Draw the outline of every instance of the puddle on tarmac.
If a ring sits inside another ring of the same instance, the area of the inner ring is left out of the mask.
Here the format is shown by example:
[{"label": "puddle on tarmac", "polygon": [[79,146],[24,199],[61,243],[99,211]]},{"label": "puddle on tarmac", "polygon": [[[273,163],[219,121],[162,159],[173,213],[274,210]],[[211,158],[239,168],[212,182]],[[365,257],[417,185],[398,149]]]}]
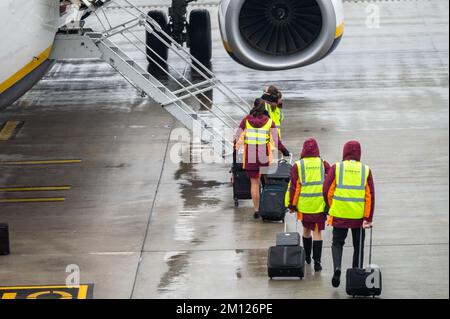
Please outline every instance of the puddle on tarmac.
[{"label": "puddle on tarmac", "polygon": [[181,278],[185,275],[185,270],[189,262],[189,252],[182,252],[169,255],[169,254],[165,257],[168,268],[167,272],[161,277],[160,282],[158,286],[158,291],[162,293],[166,292],[175,291],[182,286]]},{"label": "puddle on tarmac", "polygon": [[217,206],[221,201],[214,192],[218,188],[226,184],[224,183],[213,180],[204,180],[200,177],[196,168],[198,164],[186,163],[180,163],[180,167],[175,173],[175,178],[179,183],[180,191],[183,202],[183,207],[186,209],[195,209],[204,206]]}]

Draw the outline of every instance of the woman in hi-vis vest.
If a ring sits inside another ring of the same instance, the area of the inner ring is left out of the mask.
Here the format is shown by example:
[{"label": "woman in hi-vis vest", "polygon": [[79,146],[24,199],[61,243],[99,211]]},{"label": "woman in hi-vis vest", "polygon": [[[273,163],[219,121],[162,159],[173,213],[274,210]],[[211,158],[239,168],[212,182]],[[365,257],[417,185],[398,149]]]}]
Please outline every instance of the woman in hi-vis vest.
[{"label": "woman in hi-vis vest", "polygon": [[[265,88],[262,98],[265,102],[265,114],[273,120],[278,128],[278,132],[281,138],[281,128],[285,118],[284,116],[282,99],[283,97],[281,91],[275,86],[272,85]],[[276,147],[272,148],[276,150]]]},{"label": "woman in hi-vis vest", "polygon": [[260,169],[269,166],[274,158],[271,149],[271,144],[275,145],[285,156],[289,156],[290,152],[285,147],[282,143],[275,122],[265,115],[265,102],[261,99],[257,99],[254,104],[254,108],[251,110],[250,115],[246,116],[242,121],[235,137],[236,143],[236,150],[239,150],[244,144],[244,152],[243,167],[251,181],[251,191],[254,208],[254,218],[258,220],[259,216],[260,193],[261,173]]},{"label": "woman in hi-vis vest", "polygon": [[[329,163],[322,159],[317,141],[313,138],[309,138],[304,143],[300,158],[293,167],[291,173],[291,178],[288,191],[286,197],[286,206],[290,209],[291,213],[297,213],[298,220],[302,222],[303,226],[303,244],[306,256],[306,261],[309,265],[314,259],[314,270],[317,272],[322,270],[321,261],[323,243],[322,236],[322,232],[325,228],[327,218],[326,213],[326,204],[323,195],[323,184],[330,167]],[[311,252],[313,254],[311,260]]]}]

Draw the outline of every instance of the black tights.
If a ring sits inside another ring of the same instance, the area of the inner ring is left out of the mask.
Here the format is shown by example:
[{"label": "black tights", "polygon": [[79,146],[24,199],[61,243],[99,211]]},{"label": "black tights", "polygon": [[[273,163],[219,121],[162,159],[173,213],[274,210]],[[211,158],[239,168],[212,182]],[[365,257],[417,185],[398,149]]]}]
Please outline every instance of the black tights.
[{"label": "black tights", "polygon": [[[334,269],[336,270],[337,268],[342,269],[342,261],[343,249],[348,232],[349,228],[333,228],[333,234],[332,253],[333,257]],[[362,267],[364,258],[364,248],[365,234],[365,230],[363,230],[362,237],[362,246],[361,265],[358,265],[359,257],[361,228],[352,229],[352,235],[354,251],[353,256],[353,268]]]}]

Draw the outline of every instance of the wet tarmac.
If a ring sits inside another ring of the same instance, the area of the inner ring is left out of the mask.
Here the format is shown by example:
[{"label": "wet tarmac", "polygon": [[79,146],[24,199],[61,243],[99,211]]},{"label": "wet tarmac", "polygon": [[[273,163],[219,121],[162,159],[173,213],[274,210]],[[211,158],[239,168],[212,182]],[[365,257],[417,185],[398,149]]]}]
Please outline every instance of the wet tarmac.
[{"label": "wet tarmac", "polygon": [[[264,224],[253,219],[251,202],[243,202],[240,208],[234,208],[228,165],[173,163],[168,155],[176,142],[170,135],[180,124],[153,102],[143,97],[107,65],[99,62],[59,62],[36,87],[15,104],[0,112],[0,123],[13,120],[25,122],[14,138],[0,143],[0,187],[71,186],[69,190],[22,192],[0,192],[0,199],[31,198],[60,198],[66,201],[31,203],[0,203],[0,222],[10,223],[12,255],[0,258],[0,286],[65,284],[67,264],[80,266],[82,283],[94,284],[94,298],[347,298],[344,284],[338,289],[331,288],[331,228],[326,231],[322,273],[316,273],[308,266],[305,280],[268,280],[266,273],[267,248],[274,244],[276,233],[283,229],[280,224]],[[372,167],[377,191],[373,260],[383,271],[383,298],[448,298],[449,250],[449,133],[448,1],[375,1],[381,11],[381,29],[370,29],[365,26],[367,2],[345,2],[347,26],[345,37],[340,48],[324,61],[302,69],[283,72],[265,73],[249,70],[234,63],[223,49],[215,23],[213,71],[247,100],[255,98],[266,84],[273,83],[281,87],[286,97],[285,145],[297,155],[304,139],[313,135],[319,140],[323,157],[331,162],[339,162],[344,142],[357,138],[363,145],[363,161]],[[6,162],[30,160],[82,160],[67,164],[26,165]],[[344,263],[350,266],[351,246],[345,249]]]}]

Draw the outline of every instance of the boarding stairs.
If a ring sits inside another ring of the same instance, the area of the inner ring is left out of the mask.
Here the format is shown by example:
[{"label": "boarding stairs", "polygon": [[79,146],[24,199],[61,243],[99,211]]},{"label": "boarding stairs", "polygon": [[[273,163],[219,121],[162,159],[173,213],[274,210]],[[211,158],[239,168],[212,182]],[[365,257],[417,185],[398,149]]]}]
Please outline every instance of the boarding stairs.
[{"label": "boarding stairs", "polygon": [[[224,83],[206,66],[196,59],[183,47],[162,30],[160,26],[144,12],[127,0],[114,0],[94,13],[103,31],[97,33],[85,28],[80,34],[84,39],[82,44],[89,48],[86,40],[90,39],[99,51],[97,55],[109,64],[128,81],[142,93],[154,100],[195,135],[201,135],[202,147],[211,148],[223,157],[232,152],[233,146],[233,133],[238,126],[241,118],[249,112],[250,106],[228,86]],[[173,61],[164,61],[153,49],[146,45],[145,38],[145,32],[150,32],[169,48]],[[71,36],[67,34],[59,35],[60,39],[67,39]],[[152,70],[147,69],[149,60],[153,61]],[[153,52],[151,56],[146,53]]]}]

